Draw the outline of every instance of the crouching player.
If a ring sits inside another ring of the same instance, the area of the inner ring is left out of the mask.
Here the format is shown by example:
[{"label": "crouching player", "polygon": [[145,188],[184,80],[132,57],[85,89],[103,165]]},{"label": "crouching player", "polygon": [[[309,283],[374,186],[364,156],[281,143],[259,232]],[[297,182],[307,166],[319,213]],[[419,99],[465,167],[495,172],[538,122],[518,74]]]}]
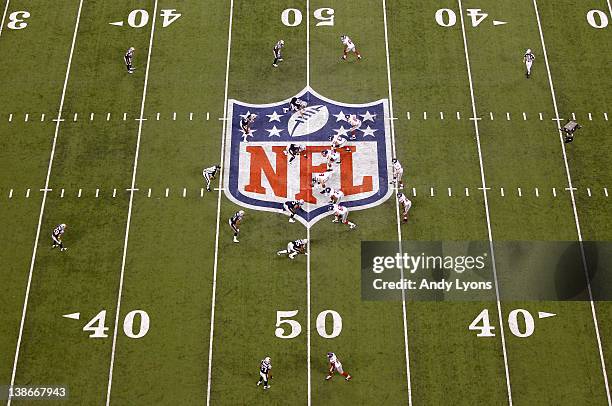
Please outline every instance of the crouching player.
[{"label": "crouching player", "polygon": [[288,243],[286,250],[281,250],[277,251],[277,255],[287,255],[290,259],[294,259],[298,254],[308,255],[307,251],[308,239],[299,239]]},{"label": "crouching player", "polygon": [[[307,149],[303,146],[296,144],[290,144],[285,148],[284,153],[286,155],[290,157],[289,160],[289,164],[291,164],[296,157],[306,150]],[[306,155],[303,156],[306,157]]]},{"label": "crouching player", "polygon": [[240,210],[234,214],[229,220],[229,224],[233,232],[233,242],[235,243],[239,243],[238,237],[240,230],[240,225],[242,220],[245,213],[243,210]]},{"label": "crouching player", "polygon": [[338,204],[344,196],[344,194],[341,190],[337,190],[333,188],[325,188],[321,193],[326,196],[330,199],[329,203],[336,204]]},{"label": "crouching player", "polygon": [[408,213],[412,205],[411,199],[410,201],[407,197],[407,196],[400,192],[398,192],[397,197],[400,204],[400,208],[402,213],[402,220],[405,224],[408,220]]},{"label": "crouching player", "polygon": [[283,210],[288,212],[291,213],[290,216],[289,220],[290,224],[295,222],[294,217],[297,213],[303,206],[305,203],[303,199],[299,199],[301,200],[288,201],[283,204]]},{"label": "crouching player", "polygon": [[356,228],[356,224],[352,223],[353,222],[348,221],[348,216],[349,212],[347,208],[338,204],[334,204],[332,207],[333,213],[335,217],[333,221],[331,222],[336,223],[341,222],[342,224],[346,224],[348,225],[350,229],[352,229]]},{"label": "crouching player", "polygon": [[325,172],[321,173],[314,173],[312,177],[312,186],[318,185],[322,188],[326,188],[326,183],[330,180],[332,172]]},{"label": "crouching player", "polygon": [[266,357],[261,361],[260,368],[260,377],[257,383],[257,387],[263,383],[263,389],[270,389],[269,381],[272,377],[271,371],[272,367],[271,362],[271,357]]},{"label": "crouching player", "polygon": [[344,376],[346,381],[348,381],[353,377],[345,371],[344,372],[342,364],[334,352],[328,352],[327,357],[329,364],[328,374],[325,379],[330,380],[333,376],[334,372],[337,372],[343,376]]}]

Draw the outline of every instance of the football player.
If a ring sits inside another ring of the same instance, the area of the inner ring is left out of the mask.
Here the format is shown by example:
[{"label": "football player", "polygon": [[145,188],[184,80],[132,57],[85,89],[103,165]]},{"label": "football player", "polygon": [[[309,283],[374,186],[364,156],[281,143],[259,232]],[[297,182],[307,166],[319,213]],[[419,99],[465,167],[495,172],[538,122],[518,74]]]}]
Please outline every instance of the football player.
[{"label": "football player", "polygon": [[240,122],[240,126],[242,131],[243,131],[243,140],[244,142],[248,142],[247,140],[247,136],[251,135],[251,131],[250,127],[254,122],[258,115],[254,114],[249,114],[242,118]]},{"label": "football player", "polygon": [[350,148],[346,147],[344,147],[346,143],[347,143],[347,139],[342,136],[339,134],[335,134],[329,138],[331,142],[331,146],[332,150],[336,150],[342,148],[343,146],[347,152],[350,152]]},{"label": "football player", "polygon": [[335,372],[337,372],[343,376],[344,376],[346,381],[351,381],[349,380],[353,377],[345,371],[344,372],[342,364],[334,352],[328,352],[327,357],[329,364],[328,374],[325,379],[330,380]]},{"label": "football player", "polygon": [[282,54],[281,56],[281,51],[284,46],[284,40],[280,39],[276,44],[273,49],[274,56],[274,60],[272,66],[274,67],[278,67],[278,63],[283,61]]},{"label": "football player", "polygon": [[346,61],[348,53],[351,52],[355,53],[358,59],[361,59],[361,55],[356,48],[355,44],[352,41],[349,37],[345,35],[341,35],[340,38],[341,41],[344,46],[343,57],[342,55],[341,59]]},{"label": "football player", "polygon": [[356,138],[356,130],[358,130],[362,123],[357,117],[356,115],[346,115],[346,119],[348,123],[351,127],[349,131],[351,132],[350,140],[355,140]]},{"label": "football player", "polygon": [[333,169],[333,164],[340,164],[340,154],[336,151],[332,149],[328,150],[325,150],[321,152],[322,156],[328,161],[326,163],[327,167],[327,171],[332,171]]},{"label": "football player", "polygon": [[271,371],[272,367],[271,362],[271,357],[265,357],[260,364],[260,377],[258,383],[257,381],[257,386],[260,386],[263,382],[263,389],[265,390],[270,388],[269,381],[272,377]]},{"label": "football player", "polygon": [[63,246],[62,239],[62,237],[67,227],[67,225],[63,223],[59,225],[53,230],[53,231],[51,236],[53,244],[52,245],[52,249],[58,247],[59,247],[62,252],[67,250],[67,248]]},{"label": "football player", "polygon": [[397,158],[393,158],[392,161],[393,176],[393,180],[390,184],[395,184],[396,188],[403,189],[403,184],[402,180],[403,172],[403,168],[401,164],[398,160]]},{"label": "football player", "polygon": [[288,201],[283,204],[283,210],[288,212],[291,213],[290,216],[289,220],[290,224],[295,222],[294,217],[297,212],[302,208],[305,203],[303,199],[299,199],[301,200]]},{"label": "football player", "polygon": [[337,190],[333,188],[325,188],[321,193],[326,196],[330,198],[330,203],[334,204],[338,204],[344,196],[344,194],[341,190]]},{"label": "football player", "polygon": [[535,58],[534,54],[533,54],[531,49],[527,49],[524,55],[523,62],[525,63],[526,69],[526,77],[530,79],[532,65]]},{"label": "football player", "polygon": [[402,220],[405,224],[408,220],[408,213],[412,205],[411,199],[410,201],[407,197],[407,196],[400,192],[398,192],[397,195],[398,202],[400,203],[400,207],[402,211]]},{"label": "football player", "polygon": [[330,180],[332,172],[324,172],[322,173],[314,173],[312,179],[312,186],[318,185],[322,188],[326,188],[326,183]]},{"label": "football player", "polygon": [[124,56],[124,61],[126,65],[127,71],[130,75],[131,74],[133,73],[135,69],[133,67],[132,63],[135,49],[134,47],[130,47]]},{"label": "football player", "polygon": [[299,239],[288,243],[286,250],[277,251],[277,255],[288,255],[289,259],[293,259],[300,254],[308,255],[307,251],[308,239]]},{"label": "football player", "polygon": [[[290,144],[290,145],[286,147],[285,152],[284,150],[285,155],[290,156],[289,163],[290,165],[296,157],[306,150],[307,149],[303,146],[296,144]],[[306,157],[306,155],[303,156]]]},{"label": "football player", "polygon": [[288,110],[298,112],[300,113],[300,117],[303,117],[303,111],[307,106],[307,102],[304,101],[296,97],[293,97],[290,102],[290,106]]},{"label": "football player", "polygon": [[240,230],[240,225],[245,213],[243,210],[238,210],[229,220],[229,224],[231,228],[233,231],[233,242],[235,243],[239,243],[238,237]]},{"label": "football player", "polygon": [[215,165],[215,166],[203,169],[203,177],[205,178],[207,185],[206,184],[207,191],[211,192],[210,184],[211,186],[211,180],[215,179],[217,172],[221,169],[220,165]]},{"label": "football player", "polygon": [[338,204],[334,204],[332,207],[333,213],[335,218],[331,221],[335,223],[341,222],[342,224],[346,224],[348,225],[350,229],[352,229],[356,228],[356,224],[349,221],[348,220],[348,216],[349,212],[347,208]]}]

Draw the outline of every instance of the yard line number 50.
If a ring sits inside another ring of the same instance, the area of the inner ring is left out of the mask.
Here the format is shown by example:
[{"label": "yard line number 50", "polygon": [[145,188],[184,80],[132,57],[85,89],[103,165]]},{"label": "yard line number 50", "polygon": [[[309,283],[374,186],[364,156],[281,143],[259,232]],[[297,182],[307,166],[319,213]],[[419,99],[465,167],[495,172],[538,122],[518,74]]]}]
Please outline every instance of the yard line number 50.
[{"label": "yard line number 50", "polygon": [[[331,310],[324,310],[316,317],[316,329],[319,335],[324,338],[329,339],[335,338],[339,336],[342,330],[342,319],[338,312]],[[275,336],[279,338],[288,339],[297,337],[302,332],[302,326],[298,321],[291,319],[299,314],[297,309],[292,311],[276,311],[276,325]],[[331,316],[332,325],[332,329],[331,333],[328,333],[326,327],[326,323],[328,316]],[[285,324],[288,328],[288,330],[284,329]]]},{"label": "yard line number 50", "polygon": [[[300,25],[303,19],[302,12],[298,9],[293,8],[289,8],[282,11],[281,16],[281,20],[284,25],[290,27],[295,27]],[[314,18],[319,21],[316,26],[334,26],[334,8],[320,8],[315,10],[313,14]]]}]

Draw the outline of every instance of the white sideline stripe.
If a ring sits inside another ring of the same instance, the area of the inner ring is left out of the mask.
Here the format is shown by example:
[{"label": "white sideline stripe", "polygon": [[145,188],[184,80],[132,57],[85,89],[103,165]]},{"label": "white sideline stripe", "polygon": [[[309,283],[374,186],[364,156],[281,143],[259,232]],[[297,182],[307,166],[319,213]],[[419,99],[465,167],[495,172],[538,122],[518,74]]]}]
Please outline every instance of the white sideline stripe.
[{"label": "white sideline stripe", "polygon": [[[408,405],[412,406],[412,392],[411,379],[410,360],[408,334],[408,326],[406,304],[406,294],[405,289],[402,289],[402,302],[403,328],[405,352],[406,373],[407,379]],[[386,0],[382,0],[383,13],[386,56],[388,86],[389,108],[390,115],[393,116],[393,109],[392,86],[390,64],[390,59],[387,22],[386,4]],[[402,235],[400,219],[400,209],[398,199],[394,199],[396,204],[396,218],[398,238],[399,252],[402,255]],[[394,124],[392,120],[390,124],[393,156],[396,156],[396,149],[394,129]],[[404,279],[404,272],[403,267],[400,267],[400,278]],[[413,188],[414,195],[416,195],[416,190]]]},{"label": "white sideline stripe", "polygon": [[[498,282],[492,232],[488,202],[487,189],[480,141],[478,121],[473,121],[476,137],[481,178],[482,183],[485,208],[487,223],[487,227],[493,272],[495,285],[496,299],[501,340],[503,352],[504,363],[508,400],[510,406],[512,406],[512,396],[506,346],[505,340],[504,327],[502,312],[499,293],[499,286]],[[472,109],[472,114],[475,118],[477,115],[472,78],[465,26],[463,14],[463,8],[461,0],[457,0],[458,4],[461,24],[462,37],[463,41],[469,84]]]},{"label": "white sideline stripe", "polygon": [[[220,223],[221,201],[222,191],[218,190],[216,222],[215,245],[212,285],[211,312],[209,339],[209,348],[207,374],[206,405],[210,405],[213,351],[215,313],[216,295],[216,285],[218,268],[219,246],[219,235]],[[226,63],[224,95],[224,118],[227,114],[229,74],[231,50],[233,15],[233,0],[230,0],[230,5],[228,31],[228,37]],[[226,125],[227,121],[223,120],[221,139],[222,139],[220,155],[220,164],[222,168],[224,167],[225,137]],[[219,180],[219,185],[222,185],[223,177],[223,171],[220,171]]]},{"label": "white sideline stripe", "polygon": [[[39,239],[49,186],[50,178],[60,125],[60,120],[56,124],[50,156],[45,182],[44,192],[42,198],[34,244],[31,259],[20,325],[11,377],[10,385],[14,387],[17,367],[19,359],[20,348],[22,339],[30,292]],[[58,110],[58,118],[62,114],[66,92],[76,40],[80,19],[83,0],[80,0],[72,39],[63,87]],[[7,406],[12,405],[10,396],[7,402]],[[7,9],[9,1],[7,0]]]},{"label": "white sideline stripe", "polygon": [[10,0],[7,0],[6,3],[5,7],[3,12],[2,19],[0,22],[0,38],[1,36],[4,25],[7,13],[9,6]]},{"label": "white sideline stripe", "polygon": [[[591,310],[597,342],[601,365],[608,405],[612,405],[607,373],[597,318],[592,292],[591,286],[584,249],[582,234],[578,216],[571,176],[561,129],[557,127],[558,131],[569,188],[577,234],[580,244],[581,253],[590,301]],[[559,117],[555,92],[549,64],[539,12],[536,0],[532,0],[537,20],[540,37],[551,94],[552,101],[556,118],[560,118]]]},{"label": "white sideline stripe", "polygon": [[[133,168],[129,203],[128,208],[121,266],[114,325],[110,364],[109,369],[108,383],[106,401],[106,406],[110,405],[116,348],[120,314],[126,261],[131,220],[134,196],[134,189],[136,189],[136,178],[142,130],[144,123],[142,120],[138,122],[138,129]],[[156,18],[152,18],[151,29],[143,89],[140,111],[140,118],[144,118],[144,113],[149,75],[151,56],[156,22]],[[158,0],[155,0],[154,5],[153,16],[157,15]],[[124,118],[126,117],[126,113],[124,113]]]}]

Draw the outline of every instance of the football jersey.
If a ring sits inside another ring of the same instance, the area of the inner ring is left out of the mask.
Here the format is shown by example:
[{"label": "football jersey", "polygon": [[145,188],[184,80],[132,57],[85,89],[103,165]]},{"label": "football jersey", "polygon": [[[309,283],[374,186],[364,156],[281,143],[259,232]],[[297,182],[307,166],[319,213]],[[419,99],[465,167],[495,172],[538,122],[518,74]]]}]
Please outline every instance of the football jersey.
[{"label": "football jersey", "polygon": [[290,104],[291,110],[296,111],[298,110],[306,107],[307,103],[303,101],[300,99],[294,97],[290,102]]},{"label": "football jersey", "polygon": [[288,201],[284,204],[290,209],[296,211],[301,208],[301,205],[299,201]]},{"label": "football jersey", "polygon": [[328,356],[328,359],[331,364],[335,366],[341,365],[340,361],[337,357],[335,353],[331,353],[331,356]]},{"label": "football jersey", "polygon": [[127,63],[131,61],[133,57],[134,51],[130,49],[129,48],[124,57]]},{"label": "football jersey", "polygon": [[535,59],[535,55],[534,57],[533,53],[526,53],[524,56],[525,60],[529,62],[533,62]]},{"label": "football jersey", "polygon": [[329,172],[325,172],[323,173],[318,173],[314,175],[313,179],[318,182],[320,183],[324,183],[330,179],[331,175],[331,173]]},{"label": "football jersey", "polygon": [[209,174],[207,175],[215,176],[217,172],[218,168],[215,166],[207,168],[206,167],[203,171],[204,174]]},{"label": "football jersey", "polygon": [[303,240],[296,240],[292,242],[293,244],[293,246],[296,251],[300,251],[304,249],[305,248],[305,244],[301,241]]},{"label": "football jersey", "polygon": [[397,162],[393,163],[393,171],[396,173],[403,171],[403,168],[399,161],[395,161]]},{"label": "football jersey", "polygon": [[405,196],[407,195],[402,195],[398,200],[400,204],[403,204],[405,208],[410,209],[412,202]]},{"label": "football jersey", "polygon": [[352,41],[348,36],[344,36],[342,39],[342,42],[345,46],[350,47],[354,45]]},{"label": "football jersey", "polygon": [[298,145],[294,144],[290,144],[287,149],[287,150],[290,154],[294,156],[299,154],[303,149]]},{"label": "football jersey", "polygon": [[361,121],[354,115],[350,115],[352,116],[349,116],[348,120],[347,120],[350,125],[354,127],[360,126],[361,125]]},{"label": "football jersey", "polygon": [[230,220],[231,224],[235,225],[236,224],[242,219],[243,215],[240,214],[240,212],[236,212],[231,218]]},{"label": "football jersey", "polygon": [[345,207],[337,204],[333,206],[333,209],[334,215],[339,216],[341,216],[348,212],[348,209]]},{"label": "football jersey", "polygon": [[269,362],[264,359],[264,360],[261,361],[260,368],[260,372],[267,375],[272,368],[271,362]]},{"label": "football jersey", "polygon": [[274,49],[275,52],[281,51],[280,50],[283,46],[282,42],[280,40],[275,44]]},{"label": "football jersey", "polygon": [[64,234],[65,230],[65,226],[63,225],[58,225],[53,231],[53,236],[55,237],[59,237]]}]

